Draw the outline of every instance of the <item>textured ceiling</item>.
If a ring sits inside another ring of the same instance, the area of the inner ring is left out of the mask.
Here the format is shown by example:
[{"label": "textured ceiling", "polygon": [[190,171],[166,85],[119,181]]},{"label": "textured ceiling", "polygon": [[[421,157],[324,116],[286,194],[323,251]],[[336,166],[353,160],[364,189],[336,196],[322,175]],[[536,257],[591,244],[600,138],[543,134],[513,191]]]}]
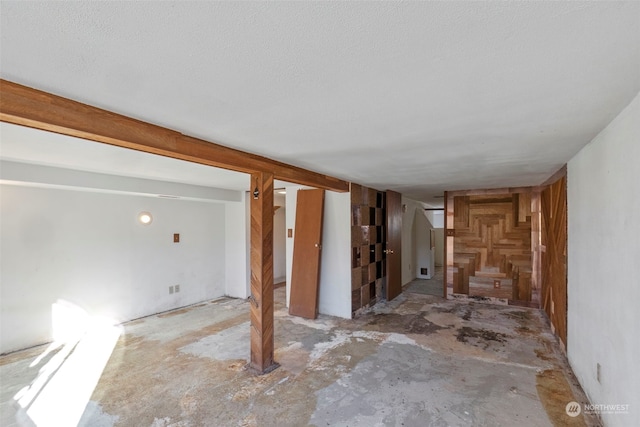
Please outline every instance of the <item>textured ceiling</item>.
[{"label": "textured ceiling", "polygon": [[567,161],[613,119],[640,90],[640,2],[120,2],[1,2],[1,73],[4,78],[213,141],[381,189],[393,189],[429,203],[444,190],[540,184]]}]

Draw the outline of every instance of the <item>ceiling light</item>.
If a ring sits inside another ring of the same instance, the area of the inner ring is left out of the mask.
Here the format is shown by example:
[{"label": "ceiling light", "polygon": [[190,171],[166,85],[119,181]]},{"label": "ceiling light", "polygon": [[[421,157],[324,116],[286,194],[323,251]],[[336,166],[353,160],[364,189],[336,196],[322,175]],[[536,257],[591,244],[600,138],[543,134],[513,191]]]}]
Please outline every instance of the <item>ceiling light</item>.
[{"label": "ceiling light", "polygon": [[286,190],[280,190],[276,192],[279,194],[286,194]]},{"label": "ceiling light", "polygon": [[142,212],[138,215],[138,219],[141,224],[145,225],[149,225],[153,220],[152,215],[148,212]]}]

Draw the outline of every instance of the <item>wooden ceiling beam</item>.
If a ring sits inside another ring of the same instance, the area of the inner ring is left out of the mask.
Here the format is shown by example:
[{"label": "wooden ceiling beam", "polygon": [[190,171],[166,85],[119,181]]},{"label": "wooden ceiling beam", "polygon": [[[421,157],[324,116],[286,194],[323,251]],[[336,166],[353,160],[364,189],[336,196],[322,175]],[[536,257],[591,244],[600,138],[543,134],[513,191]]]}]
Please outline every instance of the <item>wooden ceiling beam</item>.
[{"label": "wooden ceiling beam", "polygon": [[29,127],[164,156],[245,173],[265,172],[273,174],[275,179],[340,192],[349,192],[349,183],[343,180],[214,143],[182,134],[176,131],[148,123],[5,80],[0,78],[0,121]]}]

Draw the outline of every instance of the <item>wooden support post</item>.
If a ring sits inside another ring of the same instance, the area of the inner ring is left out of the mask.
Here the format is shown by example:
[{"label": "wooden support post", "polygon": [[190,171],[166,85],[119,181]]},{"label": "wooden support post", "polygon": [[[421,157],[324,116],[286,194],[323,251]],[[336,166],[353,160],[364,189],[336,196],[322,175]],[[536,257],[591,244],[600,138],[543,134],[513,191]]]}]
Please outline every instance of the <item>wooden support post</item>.
[{"label": "wooden support post", "polygon": [[448,299],[448,289],[451,284],[451,289],[455,294],[456,283],[458,283],[457,274],[454,278],[454,274],[458,271],[454,266],[454,253],[455,221],[454,215],[455,211],[454,206],[454,198],[446,190],[444,193],[444,210],[445,220],[444,227],[445,231],[444,242],[444,276],[443,297]]},{"label": "wooden support post", "polygon": [[542,251],[541,242],[542,222],[541,199],[541,191],[538,189],[534,189],[531,196],[531,240],[532,262],[532,268],[531,285],[532,291],[531,300],[542,306],[541,290],[542,272]]},{"label": "wooden support post", "polygon": [[251,303],[250,315],[251,323],[251,335],[250,368],[259,374],[268,373],[279,366],[274,360],[274,324],[273,271],[273,174],[264,172],[251,174],[251,188],[250,192],[251,204],[251,253],[250,257],[251,267],[251,294],[249,298]]}]

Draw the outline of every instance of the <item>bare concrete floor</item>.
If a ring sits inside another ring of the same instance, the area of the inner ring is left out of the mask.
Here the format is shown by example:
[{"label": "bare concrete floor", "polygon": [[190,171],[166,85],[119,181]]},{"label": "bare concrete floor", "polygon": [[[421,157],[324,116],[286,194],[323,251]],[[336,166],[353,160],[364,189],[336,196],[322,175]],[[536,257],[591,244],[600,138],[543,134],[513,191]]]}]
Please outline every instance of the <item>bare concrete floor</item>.
[{"label": "bare concrete floor", "polygon": [[402,291],[408,292],[443,297],[444,293],[443,272],[443,267],[435,267],[434,274],[431,279],[415,279],[404,286]]},{"label": "bare concrete floor", "polygon": [[[248,357],[249,333],[248,303],[239,300],[223,299],[127,323],[113,337],[114,346],[104,346],[104,354],[88,352],[88,367],[74,368],[88,348],[89,336],[71,346],[60,347],[43,356],[44,346],[0,357],[2,426],[25,425],[148,426],[496,426],[598,425],[597,418],[569,417],[564,410],[570,401],[587,403],[542,315],[537,310],[445,300],[434,296],[406,293],[389,303],[382,303],[355,321],[322,316],[315,322],[289,316],[281,303],[276,304],[276,359],[282,366],[268,375],[256,376],[244,369]],[[276,301],[284,300],[284,288],[276,289]],[[59,382],[69,386],[67,390],[51,388]],[[75,374],[58,381],[60,376],[76,369]],[[56,402],[48,407],[43,399]]]}]

